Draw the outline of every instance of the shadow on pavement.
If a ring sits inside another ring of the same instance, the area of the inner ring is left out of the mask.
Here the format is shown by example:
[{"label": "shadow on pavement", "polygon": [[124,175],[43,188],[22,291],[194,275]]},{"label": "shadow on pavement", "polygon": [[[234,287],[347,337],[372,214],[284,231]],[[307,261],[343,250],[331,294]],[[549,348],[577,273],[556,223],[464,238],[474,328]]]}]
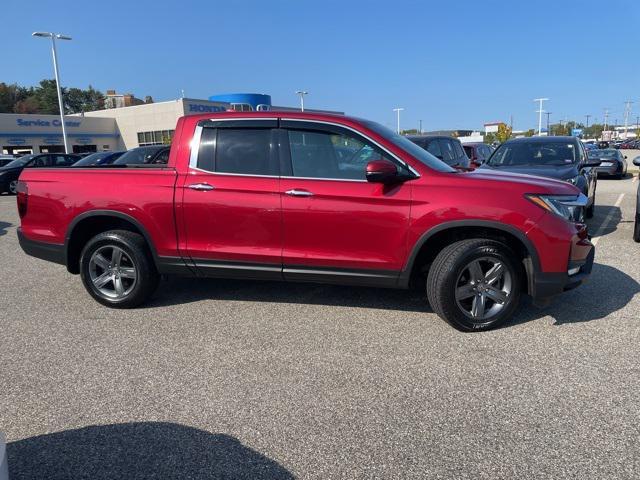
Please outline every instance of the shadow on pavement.
[{"label": "shadow on pavement", "polygon": [[625,307],[640,290],[640,284],[627,274],[613,267],[595,263],[591,275],[587,283],[574,290],[562,294],[554,298],[548,306],[542,308],[531,305],[530,301],[524,301],[520,312],[515,319],[505,326],[528,322],[549,315],[555,319],[555,325],[585,322],[604,318]]},{"label": "shadow on pavement", "polygon": [[0,236],[2,236],[6,234],[7,232],[7,228],[11,227],[12,225],[13,224],[4,221],[0,221]]},{"label": "shadow on pavement", "polygon": [[[618,226],[622,219],[622,212],[619,207],[604,205],[596,205],[594,211],[594,218],[587,221],[587,224],[589,229],[589,233],[594,236],[604,236],[612,233],[616,231]],[[600,230],[601,227],[609,216],[611,215],[610,219],[604,229]]]},{"label": "shadow on pavement", "polygon": [[10,480],[47,479],[150,479],[291,479],[296,478],[278,463],[243,445],[236,438],[221,434],[213,434],[193,428],[171,423],[143,422],[89,427],[39,436],[7,444]]},{"label": "shadow on pavement", "polygon": [[340,286],[304,283],[291,283],[272,281],[260,281],[171,277],[161,283],[161,287],[147,306],[156,307],[189,303],[208,299],[242,301],[265,302],[353,307],[374,308],[389,310],[424,312],[432,312],[422,291],[412,290],[399,290],[379,288],[370,288],[351,286]]}]

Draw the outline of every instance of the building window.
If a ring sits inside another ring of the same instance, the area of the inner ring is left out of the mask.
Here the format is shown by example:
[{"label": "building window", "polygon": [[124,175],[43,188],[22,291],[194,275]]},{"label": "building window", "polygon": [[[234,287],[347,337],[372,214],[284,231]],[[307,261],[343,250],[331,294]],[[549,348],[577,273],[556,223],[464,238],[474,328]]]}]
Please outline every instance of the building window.
[{"label": "building window", "polygon": [[174,130],[158,130],[160,131],[137,132],[138,144],[140,146],[159,145],[166,144],[170,144],[172,140],[174,134]]},{"label": "building window", "polygon": [[253,107],[249,104],[243,103],[231,103],[231,109],[238,112],[253,111]]}]

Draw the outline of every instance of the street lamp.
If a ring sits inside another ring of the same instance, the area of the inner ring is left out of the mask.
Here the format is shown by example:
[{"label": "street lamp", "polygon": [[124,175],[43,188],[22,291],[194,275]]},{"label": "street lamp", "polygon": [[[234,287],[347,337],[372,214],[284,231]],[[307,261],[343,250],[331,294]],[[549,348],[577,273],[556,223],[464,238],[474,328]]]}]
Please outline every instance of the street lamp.
[{"label": "street lamp", "polygon": [[539,98],[532,101],[537,102],[539,102],[539,110],[536,112],[539,113],[538,132],[539,137],[541,135],[542,121],[542,115],[544,111],[542,107],[543,106],[543,102],[549,100],[549,98]]},{"label": "street lamp", "polygon": [[397,112],[397,133],[400,134],[400,112],[404,110],[404,108],[396,108],[392,110],[395,112]]},{"label": "street lamp", "polygon": [[65,153],[69,153],[68,143],[64,118],[64,114],[63,101],[59,76],[59,69],[57,61],[56,40],[71,40],[72,38],[66,35],[49,32],[34,32],[31,36],[40,37],[51,38],[52,46],[52,51],[55,79],[56,83],[62,130],[65,150]]},{"label": "street lamp", "polygon": [[301,109],[302,112],[304,112],[304,97],[306,94],[307,96],[309,92],[301,90],[295,92],[297,93],[300,97]]}]

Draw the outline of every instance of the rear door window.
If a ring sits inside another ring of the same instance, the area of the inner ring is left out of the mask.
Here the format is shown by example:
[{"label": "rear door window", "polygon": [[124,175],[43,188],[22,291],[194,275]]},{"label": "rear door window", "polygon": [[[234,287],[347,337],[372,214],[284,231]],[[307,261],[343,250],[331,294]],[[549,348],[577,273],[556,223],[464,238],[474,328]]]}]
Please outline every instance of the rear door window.
[{"label": "rear door window", "polygon": [[453,145],[454,145],[455,155],[457,159],[463,159],[467,156],[466,155],[461,145],[460,141],[456,140],[450,140]]},{"label": "rear door window", "polygon": [[271,176],[279,174],[278,164],[271,147],[272,132],[271,128],[204,128],[202,132],[197,165],[200,169],[213,172],[246,175],[262,175]]}]

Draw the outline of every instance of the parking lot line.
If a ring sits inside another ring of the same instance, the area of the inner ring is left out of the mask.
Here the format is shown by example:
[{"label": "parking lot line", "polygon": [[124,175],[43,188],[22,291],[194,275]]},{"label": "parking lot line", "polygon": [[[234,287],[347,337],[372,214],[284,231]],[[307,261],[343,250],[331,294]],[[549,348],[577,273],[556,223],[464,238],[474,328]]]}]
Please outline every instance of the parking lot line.
[{"label": "parking lot line", "polygon": [[625,195],[623,192],[618,197],[614,205],[614,208],[612,208],[598,229],[592,240],[593,245],[597,245],[603,233],[606,229],[611,221],[615,212],[615,208],[619,208]]}]

